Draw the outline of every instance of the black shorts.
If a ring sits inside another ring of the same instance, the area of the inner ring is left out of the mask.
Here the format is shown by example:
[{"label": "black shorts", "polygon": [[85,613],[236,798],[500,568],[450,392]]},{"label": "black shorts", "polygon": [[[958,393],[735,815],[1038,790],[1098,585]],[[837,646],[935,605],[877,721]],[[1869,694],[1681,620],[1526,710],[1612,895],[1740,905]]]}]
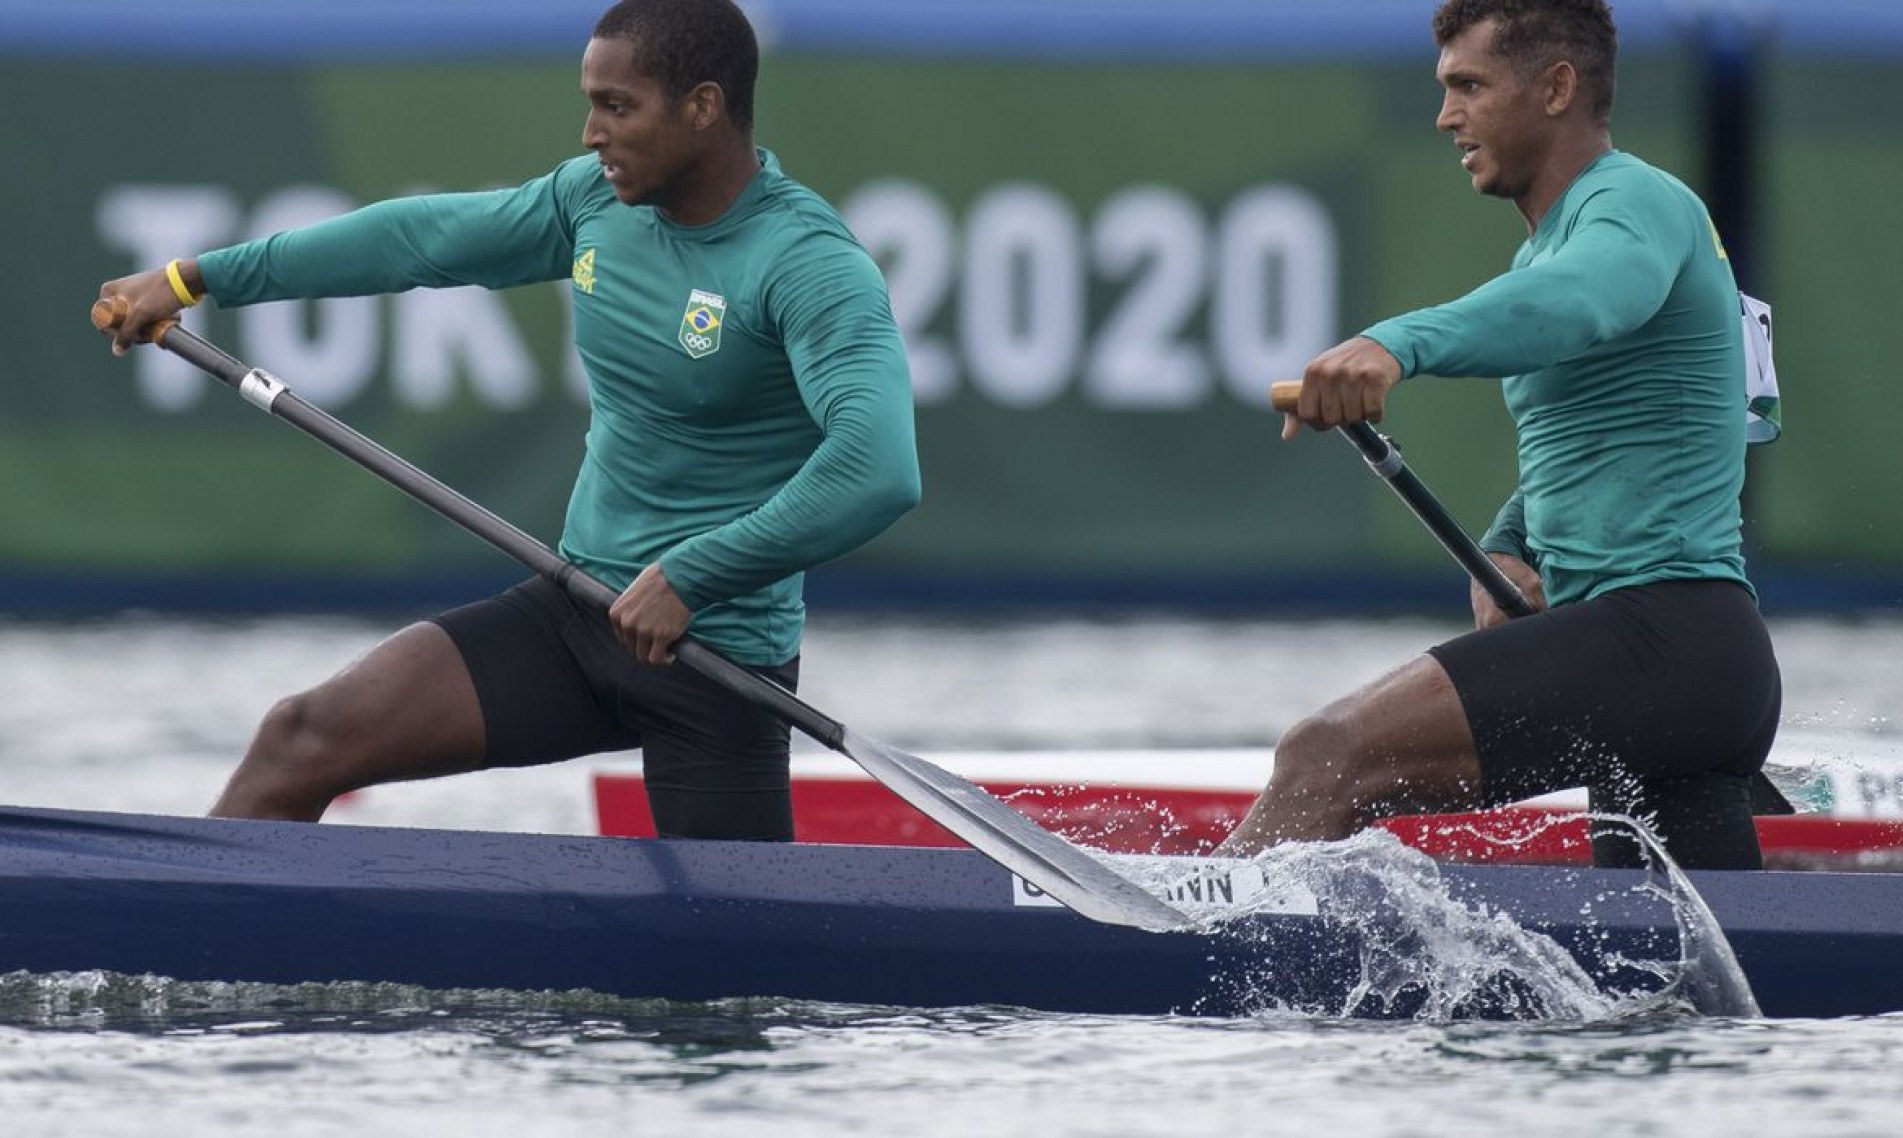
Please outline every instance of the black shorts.
[{"label": "black shorts", "polygon": [[[603,612],[578,602],[557,586],[539,577],[433,618],[454,640],[474,683],[486,728],[485,767],[538,765],[599,752],[641,748],[647,792],[658,832],[663,836],[788,841],[794,836],[789,786],[789,728],[784,721],[683,665],[658,666],[640,663],[617,641]],[[797,687],[798,657],[781,665],[749,669],[791,690]]]},{"label": "black shorts", "polygon": [[[1473,732],[1488,805],[1581,786],[1589,787],[1593,811],[1646,817],[1681,865],[1703,868],[1761,868],[1751,793],[1777,731],[1782,685],[1772,645],[1754,600],[1744,587],[1727,581],[1668,581],[1616,591],[1469,634],[1429,650],[1452,678]],[[1642,851],[1625,827],[1594,824],[1594,860],[1601,865],[1643,865]]]}]

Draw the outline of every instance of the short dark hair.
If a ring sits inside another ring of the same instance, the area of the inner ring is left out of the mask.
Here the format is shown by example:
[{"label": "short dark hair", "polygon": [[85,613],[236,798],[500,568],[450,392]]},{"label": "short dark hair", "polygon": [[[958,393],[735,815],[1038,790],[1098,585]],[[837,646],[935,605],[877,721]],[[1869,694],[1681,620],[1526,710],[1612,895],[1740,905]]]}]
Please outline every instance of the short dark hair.
[{"label": "short dark hair", "polygon": [[743,12],[730,0],[620,0],[597,21],[592,38],[624,40],[634,44],[636,69],[659,82],[669,100],[678,100],[702,82],[713,82],[723,90],[729,116],[741,129],[752,129],[754,114],[754,93],[759,57],[754,31]]},{"label": "short dark hair", "polygon": [[1607,0],[1445,0],[1432,18],[1435,41],[1440,48],[1487,19],[1497,21],[1491,47],[1494,53],[1509,62],[1523,79],[1530,79],[1560,61],[1570,62],[1579,75],[1596,122],[1609,121],[1614,99],[1617,32]]}]

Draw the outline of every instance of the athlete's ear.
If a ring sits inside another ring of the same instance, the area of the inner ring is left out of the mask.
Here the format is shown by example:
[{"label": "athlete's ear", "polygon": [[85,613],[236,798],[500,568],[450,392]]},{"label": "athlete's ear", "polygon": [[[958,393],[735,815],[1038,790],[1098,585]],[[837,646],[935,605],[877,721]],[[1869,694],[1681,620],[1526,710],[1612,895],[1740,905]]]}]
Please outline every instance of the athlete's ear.
[{"label": "athlete's ear", "polygon": [[694,131],[705,131],[717,123],[726,113],[724,90],[716,83],[709,81],[697,85],[683,99],[689,125]]},{"label": "athlete's ear", "polygon": [[1579,79],[1577,71],[1570,62],[1562,60],[1549,67],[1539,79],[1546,112],[1551,118],[1563,115],[1575,101],[1579,90]]}]

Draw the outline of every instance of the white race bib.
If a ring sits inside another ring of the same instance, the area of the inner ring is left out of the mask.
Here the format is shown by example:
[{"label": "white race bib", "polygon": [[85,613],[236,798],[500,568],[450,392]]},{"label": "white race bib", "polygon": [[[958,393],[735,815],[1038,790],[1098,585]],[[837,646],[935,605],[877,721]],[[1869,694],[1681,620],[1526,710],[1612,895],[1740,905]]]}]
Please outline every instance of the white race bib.
[{"label": "white race bib", "polygon": [[1773,442],[1781,434],[1781,409],[1775,365],[1772,350],[1772,317],[1769,305],[1740,292],[1745,362],[1745,383],[1747,398],[1746,421],[1746,439],[1749,444]]}]

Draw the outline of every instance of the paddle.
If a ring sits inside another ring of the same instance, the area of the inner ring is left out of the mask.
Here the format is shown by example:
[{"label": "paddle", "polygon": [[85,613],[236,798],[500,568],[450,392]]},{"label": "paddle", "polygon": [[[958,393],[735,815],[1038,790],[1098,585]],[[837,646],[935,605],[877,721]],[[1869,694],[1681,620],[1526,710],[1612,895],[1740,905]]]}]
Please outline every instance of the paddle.
[{"label": "paddle", "polygon": [[[1189,917],[976,786],[923,759],[858,734],[806,704],[788,690],[737,665],[697,641],[685,637],[674,646],[676,660],[773,713],[826,746],[845,755],[904,800],[1036,888],[1080,914],[1103,923],[1160,931],[1188,926]],[[547,546],[293,393],[278,378],[243,363],[169,318],[151,327],[145,337],[237,390],[248,402],[302,430],[579,599],[607,610],[619,593],[561,557]],[[94,303],[91,320],[101,332],[116,329],[126,317],[127,301],[117,296]]]},{"label": "paddle", "polygon": [[[1509,617],[1518,618],[1534,614],[1533,606],[1407,466],[1393,441],[1365,422],[1340,425],[1337,429],[1363,456],[1371,470],[1385,480],[1437,540],[1460,563]],[[1753,813],[1783,815],[1797,812],[1788,799],[1766,773],[1760,772],[1750,781]],[[1296,408],[1302,385],[1300,380],[1278,382],[1271,384],[1271,404],[1276,411],[1291,413]]]},{"label": "paddle", "polygon": [[[1362,454],[1370,469],[1388,484],[1447,551],[1460,563],[1509,617],[1517,618],[1535,613],[1533,606],[1406,465],[1402,456],[1391,440],[1366,422],[1338,426],[1339,433]],[[1271,384],[1271,403],[1276,411],[1293,413],[1303,384],[1299,380]]]}]

